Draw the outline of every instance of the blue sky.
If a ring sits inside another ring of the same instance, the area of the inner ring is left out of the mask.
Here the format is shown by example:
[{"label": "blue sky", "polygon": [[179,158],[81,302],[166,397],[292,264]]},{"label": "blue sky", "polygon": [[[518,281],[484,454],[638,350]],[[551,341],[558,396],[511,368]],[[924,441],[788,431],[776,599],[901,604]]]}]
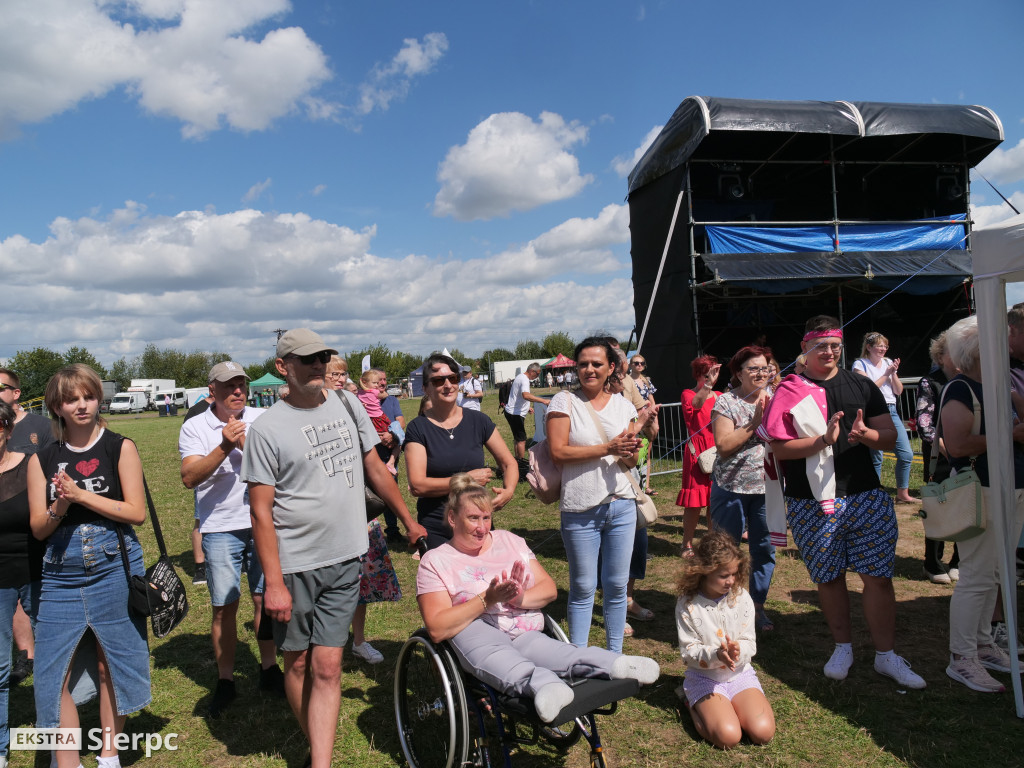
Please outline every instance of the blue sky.
[{"label": "blue sky", "polygon": [[[284,0],[146,0],[100,3],[83,0],[0,0],[0,262],[5,288],[0,360],[28,347],[87,346],[104,363],[140,353],[145,345],[225,351],[245,363],[272,352],[275,329],[309,325],[346,352],[377,342],[421,355],[448,345],[472,354],[562,329],[577,338],[600,327],[626,337],[633,324],[625,175],[682,99],[690,95],[778,99],[861,100],[985,105],[1002,119],[1007,139],[981,170],[1024,211],[1024,98],[1019,78],[1024,5],[1016,0],[961,2],[763,3],[605,2],[288,2]],[[979,224],[1005,218],[1013,212],[976,176],[971,192]]]}]

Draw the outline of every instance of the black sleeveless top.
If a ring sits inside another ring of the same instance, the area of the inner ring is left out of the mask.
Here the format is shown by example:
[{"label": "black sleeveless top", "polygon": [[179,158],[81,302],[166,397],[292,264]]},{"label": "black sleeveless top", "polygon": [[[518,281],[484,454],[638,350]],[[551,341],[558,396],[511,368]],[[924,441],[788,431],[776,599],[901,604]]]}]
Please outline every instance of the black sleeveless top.
[{"label": "black sleeveless top", "polygon": [[[62,468],[80,488],[116,500],[123,500],[119,479],[118,464],[123,436],[105,429],[93,445],[83,451],[73,450],[64,443],[57,443],[42,450],[38,455],[44,475],[47,479],[47,505],[52,504],[56,498],[56,492],[51,478]],[[60,526],[73,526],[108,519],[81,504],[71,504],[67,514],[61,521]]]}]

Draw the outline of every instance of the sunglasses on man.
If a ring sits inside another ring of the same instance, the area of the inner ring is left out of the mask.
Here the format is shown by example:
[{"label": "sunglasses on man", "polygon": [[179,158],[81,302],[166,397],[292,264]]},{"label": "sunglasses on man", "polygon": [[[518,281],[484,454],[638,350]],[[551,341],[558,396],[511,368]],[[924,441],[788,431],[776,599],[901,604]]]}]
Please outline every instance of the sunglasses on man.
[{"label": "sunglasses on man", "polygon": [[286,358],[292,358],[296,359],[302,364],[307,366],[311,365],[315,362],[319,362],[323,364],[327,364],[331,357],[331,353],[326,350],[307,355],[300,355],[292,354],[286,355]]}]

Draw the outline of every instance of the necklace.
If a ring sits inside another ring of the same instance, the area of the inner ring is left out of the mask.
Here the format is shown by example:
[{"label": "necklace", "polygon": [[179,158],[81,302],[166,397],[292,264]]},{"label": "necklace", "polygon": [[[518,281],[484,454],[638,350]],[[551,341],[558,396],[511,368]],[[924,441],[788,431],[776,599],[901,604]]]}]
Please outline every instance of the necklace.
[{"label": "necklace", "polygon": [[[451,428],[444,427],[441,421],[437,420],[431,415],[427,417],[440,428],[448,433],[449,440],[454,440],[454,431],[458,426],[461,421],[457,423]],[[450,416],[443,420],[444,421],[448,420],[452,417]]]}]

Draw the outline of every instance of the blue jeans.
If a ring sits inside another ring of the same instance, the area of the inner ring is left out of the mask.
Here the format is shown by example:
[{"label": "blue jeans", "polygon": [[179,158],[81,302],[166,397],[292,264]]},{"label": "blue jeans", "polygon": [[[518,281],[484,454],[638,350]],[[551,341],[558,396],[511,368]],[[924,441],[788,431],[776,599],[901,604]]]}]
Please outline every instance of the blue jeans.
[{"label": "blue jeans", "polygon": [[740,494],[724,489],[712,482],[709,507],[709,514],[713,527],[729,533],[739,544],[741,540],[745,520],[748,531],[748,543],[751,559],[751,566],[749,582],[749,592],[754,603],[762,606],[766,599],[775,565],[775,548],[771,545],[766,518],[765,498],[763,494]]},{"label": "blue jeans", "polygon": [[13,631],[13,619],[19,599],[26,612],[34,622],[35,610],[39,594],[40,582],[36,581],[18,587],[0,588],[0,757],[6,756],[9,748],[9,689],[12,660],[11,655]]},{"label": "blue jeans", "polygon": [[610,503],[602,504],[583,512],[561,512],[561,531],[569,566],[569,590],[567,615],[571,642],[579,647],[588,645],[589,634],[598,575],[598,557],[601,556],[601,580],[603,592],[603,608],[607,649],[621,654],[626,617],[626,590],[633,547],[637,513],[635,499],[614,499]]},{"label": "blue jeans", "polygon": [[[906,429],[901,418],[899,417],[895,404],[888,404],[889,411],[895,427],[896,427],[897,439],[895,447],[896,463],[895,475],[897,488],[908,488],[913,454]],[[875,470],[880,479],[883,463],[883,452],[879,450],[871,450],[872,458]]]},{"label": "blue jeans", "polygon": [[263,594],[263,572],[256,550],[251,528],[230,531],[218,531],[202,534],[202,547],[205,560],[209,591],[212,606],[220,607],[238,602],[240,598],[241,574],[246,572],[250,594]]}]

